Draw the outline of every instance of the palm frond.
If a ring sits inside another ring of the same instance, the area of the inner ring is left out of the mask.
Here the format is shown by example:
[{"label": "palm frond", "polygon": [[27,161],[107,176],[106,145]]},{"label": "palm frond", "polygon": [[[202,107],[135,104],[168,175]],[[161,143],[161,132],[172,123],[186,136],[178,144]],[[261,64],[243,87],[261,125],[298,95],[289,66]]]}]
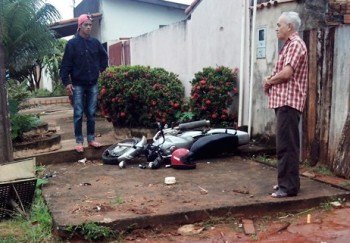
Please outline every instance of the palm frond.
[{"label": "palm frond", "polygon": [[57,10],[50,4],[45,3],[43,0],[1,0],[0,5],[0,33],[3,38],[3,42],[5,49],[5,57],[7,61],[7,66],[11,67],[11,69],[18,70],[22,67],[30,65],[39,59],[42,59],[44,55],[51,53],[53,45],[56,41],[53,32],[49,30],[48,25],[53,22],[58,20],[60,16]]}]

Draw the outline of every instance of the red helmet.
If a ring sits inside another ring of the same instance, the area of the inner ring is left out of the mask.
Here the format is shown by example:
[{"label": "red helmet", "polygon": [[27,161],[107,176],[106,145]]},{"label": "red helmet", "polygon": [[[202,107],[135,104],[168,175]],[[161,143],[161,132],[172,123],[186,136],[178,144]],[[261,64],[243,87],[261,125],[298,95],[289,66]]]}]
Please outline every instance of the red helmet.
[{"label": "red helmet", "polygon": [[172,154],[171,159],[171,164],[173,168],[178,169],[191,169],[196,168],[196,164],[194,163],[187,163],[187,159],[190,153],[191,152],[187,149],[183,148],[178,148],[180,149],[176,149]]}]

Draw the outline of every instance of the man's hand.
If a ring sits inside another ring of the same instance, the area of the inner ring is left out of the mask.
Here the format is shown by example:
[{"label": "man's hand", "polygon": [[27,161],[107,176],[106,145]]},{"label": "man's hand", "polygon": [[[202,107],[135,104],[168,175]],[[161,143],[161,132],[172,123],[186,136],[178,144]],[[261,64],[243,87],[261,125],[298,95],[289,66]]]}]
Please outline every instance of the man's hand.
[{"label": "man's hand", "polygon": [[272,76],[269,76],[265,78],[264,81],[263,86],[265,94],[268,94],[269,93],[269,89],[270,89],[272,85],[270,81]]},{"label": "man's hand", "polygon": [[68,84],[66,87],[66,91],[69,96],[73,95],[73,92],[74,88],[72,84]]}]

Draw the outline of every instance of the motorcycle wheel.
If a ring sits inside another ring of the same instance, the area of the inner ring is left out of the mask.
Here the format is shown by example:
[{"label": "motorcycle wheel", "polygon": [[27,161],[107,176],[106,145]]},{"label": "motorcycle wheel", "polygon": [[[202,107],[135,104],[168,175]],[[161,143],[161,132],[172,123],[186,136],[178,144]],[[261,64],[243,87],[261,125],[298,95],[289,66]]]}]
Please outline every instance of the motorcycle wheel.
[{"label": "motorcycle wheel", "polygon": [[[118,143],[112,145],[105,150],[102,155],[102,160],[104,164],[108,164],[117,165],[119,164],[118,159],[119,155],[120,156],[127,151],[130,147],[119,146]],[[131,146],[135,145],[141,140],[136,138],[130,138],[132,139],[127,139],[120,142],[119,143],[127,144]],[[112,151],[115,150],[112,155],[111,151]]]}]

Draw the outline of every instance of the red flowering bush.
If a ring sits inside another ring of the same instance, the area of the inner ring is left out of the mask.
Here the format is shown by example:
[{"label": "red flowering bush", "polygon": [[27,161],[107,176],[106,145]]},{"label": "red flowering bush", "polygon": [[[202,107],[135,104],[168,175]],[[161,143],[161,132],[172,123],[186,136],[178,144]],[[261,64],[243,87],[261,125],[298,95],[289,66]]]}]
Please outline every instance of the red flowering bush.
[{"label": "red flowering bush", "polygon": [[196,119],[206,119],[210,120],[212,124],[220,126],[232,126],[237,120],[238,86],[238,71],[237,67],[234,71],[229,68],[220,66],[216,68],[208,67],[195,74],[195,78],[191,82],[192,86],[190,102],[190,107]]},{"label": "red flowering bush", "polygon": [[161,68],[153,68],[142,66],[112,66],[102,73],[99,80],[99,87],[100,89],[99,100],[101,107],[101,113],[117,126],[142,127],[154,127],[155,122],[158,121],[165,123],[170,123],[176,120],[175,117],[181,108],[181,104],[184,98],[184,88],[181,82],[174,73],[170,73]]}]

